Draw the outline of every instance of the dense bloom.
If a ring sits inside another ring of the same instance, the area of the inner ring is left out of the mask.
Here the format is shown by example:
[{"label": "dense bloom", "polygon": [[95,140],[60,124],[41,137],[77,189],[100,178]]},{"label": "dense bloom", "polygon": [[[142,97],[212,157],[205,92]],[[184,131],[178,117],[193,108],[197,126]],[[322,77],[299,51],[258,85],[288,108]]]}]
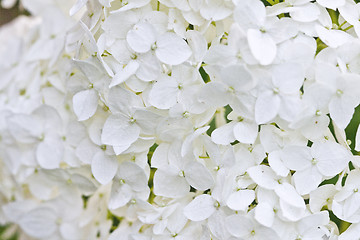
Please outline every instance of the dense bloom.
[{"label": "dense bloom", "polygon": [[[9,226],[0,238],[17,231],[19,239],[135,239],[154,240],[177,239],[225,240],[242,239],[315,239],[350,240],[356,238],[360,227],[360,161],[357,152],[360,148],[359,110],[360,98],[360,45],[359,4],[352,0],[139,0],[70,0],[22,0],[21,4],[32,16],[21,17],[0,28],[0,195],[0,224]],[[3,7],[12,7],[15,1],[1,1]]]}]

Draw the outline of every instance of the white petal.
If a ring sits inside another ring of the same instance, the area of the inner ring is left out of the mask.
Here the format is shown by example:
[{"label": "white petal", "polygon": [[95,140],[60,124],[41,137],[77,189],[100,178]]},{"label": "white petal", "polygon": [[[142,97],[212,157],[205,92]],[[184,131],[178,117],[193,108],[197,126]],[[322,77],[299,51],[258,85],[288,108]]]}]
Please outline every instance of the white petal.
[{"label": "white petal", "polygon": [[234,132],[234,126],[236,126],[236,122],[234,121],[229,123],[228,123],[214,130],[211,135],[211,138],[214,143],[224,145],[228,145],[232,142],[235,141]]},{"label": "white petal", "polygon": [[137,109],[133,115],[133,117],[136,121],[136,123],[141,129],[142,134],[149,135],[154,135],[155,133],[155,131],[161,118],[161,116],[149,110],[145,109]]},{"label": "white petal", "polygon": [[185,33],[185,34],[188,43],[193,53],[192,52],[194,60],[198,62],[199,63],[202,61],[207,51],[207,43],[205,37],[199,32],[194,30],[190,30]]},{"label": "white petal", "polygon": [[301,146],[285,146],[281,153],[281,158],[284,163],[289,169],[299,171],[303,170],[310,167],[312,158],[311,151],[309,147]]},{"label": "white petal", "polygon": [[52,198],[53,188],[53,182],[48,180],[48,175],[44,174],[42,171],[35,174],[34,174],[27,178],[27,184],[29,185],[29,189],[32,194],[37,198],[41,200],[48,200]]},{"label": "white petal", "polygon": [[[300,231],[298,232],[305,235],[308,237],[313,237],[310,235],[317,234],[314,230],[315,227],[326,225],[329,223],[329,215],[328,211],[321,211],[321,212],[309,215],[300,220],[297,224],[297,229]],[[323,237],[324,233],[320,231],[320,235],[318,232],[318,237]]]},{"label": "white petal", "polygon": [[95,83],[102,79],[104,75],[104,70],[98,65],[100,64],[96,64],[97,62],[86,60],[74,60],[76,59],[72,60],[74,64],[86,77],[91,83]]},{"label": "white petal", "polygon": [[81,232],[80,227],[72,222],[65,222],[60,225],[60,230],[59,228],[62,237],[65,239],[77,239],[81,238]]},{"label": "white petal", "polygon": [[358,193],[354,193],[356,194],[353,194],[344,201],[343,206],[343,213],[345,218],[347,219],[359,217],[358,210],[360,207],[359,203],[360,201],[360,196]]},{"label": "white petal", "polygon": [[257,239],[277,240],[280,239],[278,235],[273,229],[265,227],[258,227],[255,231],[255,235]]},{"label": "white petal", "polygon": [[134,93],[126,89],[117,86],[110,89],[109,94],[108,101],[108,105],[112,113],[118,113],[120,112],[129,115],[133,114],[133,109],[131,108],[138,107],[143,107],[143,102],[141,98],[142,97],[140,97]]},{"label": "white petal", "polygon": [[83,6],[85,6],[88,1],[89,0],[77,0],[77,1],[72,7],[69,12],[69,15],[72,16],[78,12]]},{"label": "white petal", "polygon": [[237,1],[237,6],[234,12],[234,18],[237,23],[245,29],[257,27],[263,25],[265,21],[266,17],[266,10],[264,4],[260,1],[243,0],[241,1]]},{"label": "white petal", "polygon": [[302,206],[302,208],[296,207],[288,203],[281,198],[280,199],[279,203],[281,211],[283,217],[289,221],[290,221],[294,222],[299,220],[303,217],[306,212]]},{"label": "white petal", "polygon": [[309,194],[310,192],[314,190],[318,187],[322,180],[322,176],[318,171],[316,167],[311,167],[300,171],[296,171],[294,175],[293,176],[294,181],[296,190],[301,195]]},{"label": "white petal", "polygon": [[126,184],[122,185],[120,185],[119,181],[115,181],[112,186],[111,193],[108,205],[109,209],[116,209],[125,205],[130,201],[133,195],[133,192],[130,186]]},{"label": "white petal", "polygon": [[274,189],[277,187],[278,183],[275,179],[277,179],[278,178],[276,174],[270,169],[272,168],[262,165],[258,165],[260,166],[255,166],[248,169],[247,172],[249,175],[253,180],[256,183],[260,186],[266,189]]},{"label": "white petal", "polygon": [[1,3],[1,7],[6,9],[10,9],[11,8],[16,4],[16,0],[3,0]]},{"label": "white petal", "polygon": [[268,161],[270,166],[274,171],[274,172],[280,176],[285,177],[287,176],[289,172],[289,168],[286,167],[284,163],[281,159],[280,154],[281,156],[280,151],[273,151],[269,153],[268,157]]},{"label": "white petal", "polygon": [[165,170],[167,168],[168,164],[168,153],[170,146],[170,144],[164,142],[160,144],[159,145],[155,150],[152,156],[151,161],[151,167],[154,168],[160,168]]},{"label": "white petal", "polygon": [[359,126],[356,133],[355,144],[355,149],[356,151],[360,151],[360,128]]},{"label": "white petal", "polygon": [[342,6],[344,5],[346,1],[344,0],[317,0],[316,2],[320,5],[326,8],[329,8],[334,10],[335,12],[337,8]]},{"label": "white petal", "polygon": [[59,167],[60,163],[63,159],[64,153],[64,148],[63,144],[60,139],[54,138],[45,138],[45,140],[39,144],[36,150],[36,157],[39,164],[42,168],[49,169],[54,169]]},{"label": "white petal", "polygon": [[[58,112],[52,107],[45,105],[43,105],[33,111],[32,114],[37,120],[39,122],[36,124],[40,125],[44,132],[43,132],[45,136],[50,136],[44,131],[52,132],[50,133],[56,132],[60,133],[61,135],[63,130],[57,128],[62,125],[62,121],[60,116]],[[32,126],[30,127],[34,127],[36,126]]]},{"label": "white petal", "polygon": [[126,12],[122,12],[111,14],[109,15],[103,23],[102,26],[103,30],[112,37],[117,38],[125,38],[127,34],[131,27],[139,21],[138,15],[134,14],[134,12],[130,11],[124,11]]},{"label": "white petal", "polygon": [[190,57],[192,53],[190,48],[185,41],[174,33],[166,33],[162,35],[161,35],[156,43],[157,47],[155,51],[156,55],[161,62],[172,65],[176,65],[180,64],[184,62]]},{"label": "white petal", "polygon": [[309,203],[310,209],[313,213],[315,212],[319,212],[322,208],[322,207],[331,203],[326,200],[330,199],[336,194],[337,190],[335,189],[335,185],[331,184],[326,184],[319,187],[315,190],[310,193],[310,199]]},{"label": "white petal", "polygon": [[168,77],[161,77],[153,86],[150,92],[149,97],[149,102],[155,107],[161,109],[168,109],[176,104],[177,100],[178,90],[179,92],[177,80],[176,82],[175,79]]},{"label": "white petal", "polygon": [[186,165],[184,172],[185,172],[185,177],[189,184],[193,187],[198,190],[204,191],[213,187],[214,183],[214,180],[209,170],[202,164],[198,162],[194,161],[193,161]]},{"label": "white petal", "polygon": [[267,65],[271,64],[274,60],[276,56],[277,48],[275,43],[269,34],[265,33],[263,33],[259,30],[253,29],[249,29],[247,32],[247,37],[249,46],[252,53],[254,57],[258,60],[261,65]]},{"label": "white petal", "polygon": [[153,180],[154,182],[154,193],[157,195],[167,197],[175,198],[179,198],[184,196],[190,191],[190,187],[185,178],[177,175],[172,175],[166,172],[159,169],[155,172]]},{"label": "white petal", "polygon": [[24,143],[32,143],[36,141],[41,137],[42,131],[42,126],[40,126],[39,122],[33,117],[28,115],[22,114],[15,114],[13,115],[8,117],[7,120],[8,129],[11,135],[18,141]]},{"label": "white petal", "polygon": [[188,135],[183,142],[182,146],[181,147],[181,156],[183,157],[190,153],[193,149],[193,144],[194,140],[198,138],[199,136],[204,134],[210,127],[211,126],[207,126],[200,128],[196,129],[193,133]]},{"label": "white petal", "polygon": [[298,7],[294,7],[293,10],[295,10],[290,12],[290,16],[295,20],[301,22],[311,22],[317,19],[318,19],[319,15],[320,15],[320,11],[317,5],[315,4],[305,4],[305,5]]},{"label": "white petal", "polygon": [[223,1],[219,0],[208,0],[206,3],[208,4],[203,4],[201,8],[200,9],[200,13],[202,16],[203,17],[208,20],[217,21],[222,20],[228,16],[232,13],[232,10],[228,7],[226,5]]},{"label": "white petal", "polygon": [[110,88],[114,86],[118,85],[124,82],[125,81],[136,72],[139,67],[139,63],[136,61],[130,61],[125,67],[117,72],[113,78],[109,86]]},{"label": "white petal", "polygon": [[303,199],[297,192],[293,186],[288,183],[284,182],[285,183],[280,184],[275,188],[275,192],[282,200],[288,204],[297,208],[305,209],[305,203]]},{"label": "white petal", "polygon": [[273,225],[275,214],[273,207],[266,203],[262,202],[261,202],[256,206],[255,210],[255,214],[254,216],[257,221],[264,226],[269,227],[270,227]]},{"label": "white petal", "polygon": [[227,206],[231,209],[237,211],[245,211],[247,210],[249,205],[254,201],[255,197],[255,192],[252,190],[238,190],[240,191],[233,192],[228,198],[226,202]]},{"label": "white petal", "polygon": [[204,85],[200,91],[199,95],[199,99],[200,101],[205,103],[210,106],[216,108],[224,106],[228,104],[231,100],[231,94],[229,94],[228,88],[224,83],[220,82],[210,82],[205,85]]},{"label": "white petal", "polygon": [[128,32],[126,38],[127,42],[131,48],[135,51],[139,53],[144,53],[149,51],[156,40],[156,33],[154,28],[151,24],[144,22],[143,22],[136,24],[133,28],[133,29]]},{"label": "white petal", "polygon": [[154,224],[153,229],[153,233],[157,235],[163,234],[164,231],[167,226],[167,219],[162,220],[158,221]]},{"label": "white petal", "polygon": [[352,157],[351,153],[344,147],[334,142],[328,141],[324,143],[317,142],[312,145],[311,149],[313,157],[318,161],[316,164],[321,174],[328,177],[332,177],[336,175],[345,169]]},{"label": "white petal", "polygon": [[56,214],[52,209],[48,208],[37,208],[25,214],[20,218],[19,223],[19,224],[24,231],[26,233],[33,237],[38,238],[47,238],[53,236],[57,228],[57,226],[55,222],[57,218]]},{"label": "white petal", "polygon": [[270,121],[278,114],[280,107],[281,100],[280,99],[276,94],[270,91],[268,91],[263,93],[257,98],[255,106],[255,119],[258,124],[262,124],[266,123]]},{"label": "white petal", "polygon": [[8,220],[9,221],[14,222],[18,222],[19,219],[26,213],[34,209],[38,206],[38,203],[33,200],[20,200],[7,203],[2,206],[2,210],[4,215]]},{"label": "white petal", "polygon": [[348,104],[352,101],[348,101],[348,100],[345,96],[341,97],[336,96],[330,101],[329,105],[329,109],[331,118],[333,119],[337,126],[341,128],[341,129],[345,129],[349,123],[352,118],[355,111],[354,107],[350,104]]},{"label": "white petal", "polygon": [[121,114],[114,114],[109,116],[105,123],[102,131],[101,140],[104,144],[109,145],[117,146],[118,145],[125,145],[130,144],[136,141],[139,137],[140,129],[138,125],[134,123],[131,123],[129,118]]},{"label": "white petal", "polygon": [[241,65],[231,65],[233,66],[226,67],[221,70],[221,77],[224,83],[228,85],[230,87],[237,91],[244,92],[248,91],[249,90],[253,87],[254,87],[254,81],[252,76],[248,70],[244,67]]},{"label": "white petal", "polygon": [[127,11],[131,9],[138,8],[140,8],[146,5],[151,1],[149,0],[134,0],[127,2],[127,4],[123,6],[117,10],[116,10],[110,13],[113,13],[111,14],[118,12],[122,12]]},{"label": "white petal", "polygon": [[226,224],[225,219],[227,217],[227,213],[224,212],[226,211],[223,211],[219,210],[221,211],[216,211],[209,217],[207,221],[207,225],[209,229],[209,233],[206,233],[207,235],[205,235],[205,230],[204,232],[203,230],[203,235],[201,239],[199,236],[199,240],[207,240],[209,239],[205,237],[209,235],[211,231],[212,235],[218,239],[229,239],[229,234],[226,228]]},{"label": "white petal", "polygon": [[[357,6],[355,2],[352,3],[351,1],[346,1],[346,4],[342,6],[338,9],[341,15],[349,24],[354,25],[356,26],[358,22],[358,11]],[[342,0],[338,1],[340,2],[344,1]]]},{"label": "white petal", "polygon": [[254,225],[252,221],[248,218],[245,216],[235,214],[226,218],[226,221],[225,219],[227,229],[231,235],[235,236],[236,237],[245,237],[250,234],[254,227]]},{"label": "white petal", "polygon": [[127,150],[132,144],[124,144],[126,145],[121,145],[113,146],[114,153],[117,155],[119,155]]},{"label": "white petal", "polygon": [[235,124],[233,131],[235,137],[239,142],[249,144],[254,144],[255,141],[258,135],[258,126],[255,122],[251,122],[243,121],[244,122],[239,122]]},{"label": "white petal", "polygon": [[303,106],[302,103],[300,96],[300,91],[297,91],[295,94],[291,95],[282,96],[281,99],[281,106],[279,110],[279,117],[288,122],[294,122],[294,121],[299,114],[300,111]]},{"label": "white petal", "polygon": [[74,111],[79,121],[83,121],[88,119],[94,115],[97,109],[98,103],[98,95],[95,89],[90,89],[82,91],[81,91],[75,94],[73,98],[73,105]]},{"label": "white petal", "polygon": [[208,218],[214,213],[216,209],[214,205],[215,201],[211,196],[206,194],[203,194],[198,196],[187,205],[184,209],[184,215],[189,219],[192,221],[200,221],[204,220]]},{"label": "white petal", "polygon": [[300,64],[290,63],[286,63],[277,65],[273,68],[273,72],[272,76],[274,85],[279,88],[280,91],[286,93],[293,93],[299,91],[303,83],[305,74]]},{"label": "white petal", "polygon": [[[269,33],[272,37],[275,42],[276,43],[280,43],[292,38],[298,35],[299,29],[299,28],[296,22],[292,19],[287,17],[288,18],[282,18],[277,21],[273,22],[269,28]],[[296,61],[294,58],[294,61],[299,62],[303,61],[299,59],[299,53],[296,48],[294,49],[295,42],[288,42],[283,45],[287,44],[291,45],[292,49],[288,52],[286,52],[286,56],[283,56],[286,58],[282,58],[280,59],[286,60],[284,62],[293,56],[294,54],[296,57]],[[301,49],[302,51],[306,50],[307,45],[301,45]],[[301,52],[300,56],[304,56],[304,52]],[[305,51],[305,56],[307,56],[306,54],[307,52]],[[310,52],[313,54],[316,52]]]},{"label": "white petal", "polygon": [[343,31],[339,30],[329,30],[321,26],[317,25],[315,28],[317,33],[318,34],[320,39],[327,45],[332,48],[336,48],[344,44],[353,40],[353,37],[347,33]]},{"label": "white petal", "polygon": [[157,57],[152,54],[152,52],[148,52],[150,53],[143,54],[139,56],[138,57],[137,61],[140,65],[136,73],[136,76],[143,81],[147,82],[156,80],[160,74],[161,70],[160,63],[157,58]]},{"label": "white petal", "polygon": [[116,173],[118,166],[118,165],[117,161],[115,157],[106,155],[104,151],[100,151],[92,158],[91,169],[92,173],[96,180],[102,184],[106,184],[110,182],[114,177]]},{"label": "white petal", "polygon": [[147,178],[143,169],[135,163],[126,161],[122,163],[119,167],[118,173],[117,176],[125,181],[125,183],[129,185],[133,190],[138,191],[143,191],[147,189],[148,188],[147,183]]}]

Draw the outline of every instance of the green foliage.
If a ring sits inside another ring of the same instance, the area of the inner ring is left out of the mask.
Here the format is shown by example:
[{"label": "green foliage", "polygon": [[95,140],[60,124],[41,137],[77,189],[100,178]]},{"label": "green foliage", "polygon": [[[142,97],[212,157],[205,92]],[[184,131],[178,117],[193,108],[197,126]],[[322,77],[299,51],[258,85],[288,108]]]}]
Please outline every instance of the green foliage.
[{"label": "green foliage", "polygon": [[10,234],[7,232],[12,225],[0,225],[0,239],[3,240],[17,240],[19,237],[17,232],[16,232],[12,234]]}]

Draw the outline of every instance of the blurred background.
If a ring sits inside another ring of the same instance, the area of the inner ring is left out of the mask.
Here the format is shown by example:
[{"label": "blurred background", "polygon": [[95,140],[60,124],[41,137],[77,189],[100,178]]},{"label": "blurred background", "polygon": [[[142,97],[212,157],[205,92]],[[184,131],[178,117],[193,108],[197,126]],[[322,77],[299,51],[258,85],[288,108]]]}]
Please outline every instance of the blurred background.
[{"label": "blurred background", "polygon": [[[18,1],[12,1],[0,0],[0,26],[10,21],[19,15],[23,14],[27,14],[19,5]],[[16,2],[15,5],[10,8],[6,8],[2,7],[5,6],[12,2]]]}]

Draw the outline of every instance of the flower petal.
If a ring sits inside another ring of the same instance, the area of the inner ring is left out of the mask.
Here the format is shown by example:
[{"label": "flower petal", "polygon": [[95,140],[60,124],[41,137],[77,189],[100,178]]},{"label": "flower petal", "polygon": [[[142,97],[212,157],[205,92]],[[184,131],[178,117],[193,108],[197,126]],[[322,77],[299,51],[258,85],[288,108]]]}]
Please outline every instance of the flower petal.
[{"label": "flower petal", "polygon": [[233,131],[236,140],[237,140],[242,143],[250,144],[254,144],[255,141],[258,135],[258,126],[255,122],[251,122],[243,121],[244,122],[239,122],[235,124]]},{"label": "flower petal", "polygon": [[116,173],[118,166],[118,165],[117,161],[115,157],[106,155],[104,151],[98,151],[92,159],[91,168],[92,173],[96,180],[102,184],[106,184],[110,182],[114,177]]},{"label": "flower petal", "polygon": [[316,142],[312,145],[311,150],[313,156],[318,162],[316,164],[321,174],[327,177],[332,177],[336,175],[345,169],[352,157],[352,155],[349,150],[339,144],[334,142],[328,141],[324,143]]},{"label": "flower petal", "polygon": [[198,196],[187,205],[184,209],[184,215],[189,219],[192,221],[200,221],[204,220],[208,218],[214,213],[216,209],[214,205],[215,201],[210,195],[206,194],[203,194]]},{"label": "flower petal", "polygon": [[161,35],[156,43],[157,47],[155,51],[156,55],[161,62],[172,65],[176,65],[180,64],[184,62],[190,57],[192,53],[190,48],[183,39],[174,33],[166,33],[162,35]]},{"label": "flower petal", "polygon": [[94,115],[97,109],[98,103],[98,95],[95,89],[87,89],[89,90],[84,90],[79,92],[74,95],[73,100],[73,105],[74,111],[79,121],[83,121],[88,119]]},{"label": "flower petal", "polygon": [[165,171],[158,169],[155,173],[153,178],[154,184],[154,192],[156,195],[173,198],[179,198],[184,196],[190,191],[190,187],[185,178],[177,175],[172,175],[168,173]]},{"label": "flower petal", "polygon": [[261,124],[267,123],[268,122],[272,120],[278,114],[280,107],[281,100],[280,99],[276,94],[270,91],[266,91],[268,92],[264,92],[257,98],[255,106],[255,117],[256,123]]},{"label": "flower petal", "polygon": [[304,199],[300,196],[292,185],[288,183],[284,182],[285,183],[280,184],[275,188],[275,192],[283,201],[292,206],[297,208],[304,209],[305,209],[305,204]]},{"label": "flower petal", "polygon": [[226,202],[227,206],[231,209],[237,211],[245,211],[247,210],[249,205],[254,201],[255,197],[255,192],[252,190],[238,190],[240,191],[233,192],[228,198]]},{"label": "flower petal", "polygon": [[136,52],[140,53],[144,53],[149,51],[156,40],[156,33],[154,27],[150,24],[145,22],[141,22],[141,23],[136,24],[127,34],[126,38],[127,42],[132,49]]},{"label": "flower petal", "polygon": [[63,144],[60,139],[56,138],[49,138],[49,137],[39,144],[36,150],[36,157],[39,164],[42,168],[49,169],[54,169],[59,167],[60,163],[63,159],[64,155],[64,148]]},{"label": "flower petal", "polygon": [[104,144],[113,146],[130,144],[134,142],[138,139],[140,132],[140,127],[136,124],[131,122],[130,119],[122,114],[114,114],[109,116],[105,123],[102,131],[101,140]]},{"label": "flower petal", "polygon": [[211,188],[214,184],[214,180],[210,172],[204,165],[200,163],[195,161],[191,161],[190,163],[186,165],[184,172],[185,172],[185,177],[189,184],[196,189],[202,191],[204,191]]},{"label": "flower petal", "polygon": [[267,65],[271,64],[274,60],[276,56],[277,49],[276,45],[274,41],[269,34],[261,32],[260,30],[253,29],[249,29],[247,32],[247,36],[248,42],[251,52],[256,59],[258,60],[261,65]]},{"label": "flower petal", "polygon": [[236,124],[237,123],[233,121],[233,122],[228,123],[214,130],[211,135],[211,138],[214,143],[224,145],[228,145],[232,142],[235,141],[234,132],[234,127]]},{"label": "flower petal", "polygon": [[50,237],[54,234],[57,228],[57,226],[55,222],[57,218],[56,214],[52,209],[43,207],[44,208],[36,208],[25,214],[19,219],[19,224],[24,232],[33,237],[38,238],[42,238],[42,239]]}]

